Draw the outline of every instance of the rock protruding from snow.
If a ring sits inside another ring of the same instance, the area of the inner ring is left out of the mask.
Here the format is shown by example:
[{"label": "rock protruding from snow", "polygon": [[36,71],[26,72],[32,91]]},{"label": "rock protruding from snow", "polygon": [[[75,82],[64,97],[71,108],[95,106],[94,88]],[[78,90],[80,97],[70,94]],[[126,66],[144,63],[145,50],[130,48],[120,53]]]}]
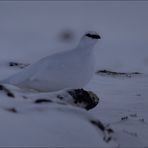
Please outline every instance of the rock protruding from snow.
[{"label": "rock protruding from snow", "polygon": [[29,66],[29,64],[25,64],[17,62],[9,62],[9,66],[12,67],[16,67],[22,69],[28,66]]},{"label": "rock protruding from snow", "polygon": [[108,76],[117,77],[126,77],[131,78],[133,76],[139,75],[142,73],[136,72],[118,72],[107,70],[98,70],[96,73],[96,74],[104,76]]},{"label": "rock protruding from snow", "polygon": [[83,89],[76,89],[74,90],[68,90],[68,93],[73,97],[74,103],[78,105],[78,106],[82,106],[80,105],[84,106],[84,108],[88,110],[93,108],[98,104],[99,100],[99,97],[98,99],[97,95],[90,91],[86,91]]}]

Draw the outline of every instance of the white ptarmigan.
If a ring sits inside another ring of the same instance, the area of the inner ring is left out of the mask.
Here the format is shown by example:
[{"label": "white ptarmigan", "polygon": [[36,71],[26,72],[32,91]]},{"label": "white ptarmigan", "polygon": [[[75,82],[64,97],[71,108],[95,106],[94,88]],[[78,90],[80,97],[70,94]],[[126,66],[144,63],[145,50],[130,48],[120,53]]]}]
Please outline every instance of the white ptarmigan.
[{"label": "white ptarmigan", "polygon": [[100,36],[100,35],[94,32],[88,32],[84,35],[83,35],[77,47],[71,50],[66,51],[47,56],[47,57],[43,58],[35,63],[31,65],[19,72],[0,82],[11,84],[22,88],[33,89],[39,91],[45,92],[50,91],[56,91],[67,88],[80,88],[84,86],[88,83],[92,76],[94,72],[94,63],[93,50],[94,46],[101,37]]}]

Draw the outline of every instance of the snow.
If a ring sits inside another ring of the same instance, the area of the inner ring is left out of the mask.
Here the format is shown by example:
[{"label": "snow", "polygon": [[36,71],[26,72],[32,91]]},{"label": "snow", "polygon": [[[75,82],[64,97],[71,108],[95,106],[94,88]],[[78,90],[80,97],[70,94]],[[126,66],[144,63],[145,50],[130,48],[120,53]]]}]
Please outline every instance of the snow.
[{"label": "snow", "polygon": [[[68,147],[72,145],[73,146],[97,146],[102,145],[102,146],[106,143],[102,140],[103,139],[98,137],[98,134],[96,130],[88,123],[84,120],[80,118],[74,116],[70,117],[72,116],[67,112],[62,113],[62,111],[55,110],[52,108],[47,112],[40,112],[25,114],[17,114],[19,115],[12,114],[5,112],[6,111],[0,113],[1,118],[3,119],[1,123],[1,129],[0,138],[1,136],[0,145],[3,146],[51,146],[49,147],[54,146],[54,147],[61,146]],[[84,132],[79,132],[80,130]],[[83,136],[86,135],[88,136]]]},{"label": "snow", "polygon": [[87,87],[87,89],[91,89],[90,88],[96,92],[100,98],[100,105],[99,105],[91,111],[92,114],[99,118],[102,122],[110,124],[111,128],[113,128],[115,132],[114,136],[117,142],[120,146],[127,147],[144,147],[148,145],[147,140],[146,140],[148,136],[148,126],[147,121],[148,123],[147,109],[148,99],[147,101],[148,92],[147,90],[148,86],[147,82],[148,78],[148,75],[144,75],[134,76],[125,78],[127,77],[118,76],[120,77],[102,76],[96,75]]},{"label": "snow", "polygon": [[[148,22],[147,18],[148,4],[146,1],[129,1],[120,2],[116,1],[106,2],[101,1],[97,2],[81,2],[77,1],[53,2],[27,2],[0,2],[0,47],[1,51],[0,58],[0,80],[4,79],[22,70],[16,66],[9,67],[9,62],[18,62],[26,64],[31,64],[48,55],[75,47],[85,31],[92,30],[99,32],[102,37],[100,43],[95,46],[96,71],[104,69],[120,72],[140,72],[140,75],[133,75],[130,77],[93,74],[95,75],[85,88],[86,90],[90,90],[97,94],[100,99],[98,104],[93,110],[85,111],[82,106],[76,106],[66,100],[65,101],[67,105],[58,104],[54,94],[48,94],[55,102],[47,104],[33,104],[34,99],[43,95],[33,92],[29,92],[10,85],[6,85],[18,98],[7,97],[4,91],[0,91],[1,100],[0,101],[0,116],[1,120],[0,129],[0,146],[42,146],[93,147],[113,147],[117,146],[126,147],[147,147],[148,143],[147,139],[148,135],[148,117],[147,113],[148,99],[147,100],[148,92],[148,56],[147,52],[148,44],[147,40],[148,36],[148,29],[147,31]],[[101,121],[104,125],[108,125],[114,132],[110,135],[112,138],[110,142],[103,141],[104,134],[101,130],[90,123],[90,120]],[[71,30],[75,33],[73,40],[68,43],[57,40],[59,33],[66,28]],[[27,93],[30,99],[24,99],[20,96]],[[13,110],[14,106],[17,110],[17,113]],[[59,93],[65,94],[65,90]],[[33,98],[30,97],[33,93]]]}]

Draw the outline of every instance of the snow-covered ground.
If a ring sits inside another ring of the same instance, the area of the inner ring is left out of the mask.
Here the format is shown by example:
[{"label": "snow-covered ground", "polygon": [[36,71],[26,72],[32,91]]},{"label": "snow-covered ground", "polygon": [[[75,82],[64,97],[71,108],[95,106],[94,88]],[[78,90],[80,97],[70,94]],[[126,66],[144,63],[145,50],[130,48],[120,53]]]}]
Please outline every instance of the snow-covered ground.
[{"label": "snow-covered ground", "polygon": [[93,79],[88,86],[88,89],[90,89],[97,93],[97,94],[100,98],[100,104],[90,112],[97,117],[102,121],[105,123],[110,124],[110,126],[114,129],[115,133],[115,137],[119,145],[125,147],[144,147],[148,145],[147,139],[148,135],[148,114],[147,116],[148,100],[147,98],[148,94],[148,85],[147,83],[148,79],[148,75],[143,75],[135,76],[128,78],[129,77],[124,77],[100,76],[96,75]]},{"label": "snow-covered ground", "polygon": [[[93,109],[88,111],[71,105],[65,106],[57,103],[33,105],[27,100],[17,97],[17,99],[7,97],[3,91],[0,92],[1,99],[0,112],[0,146],[79,146],[101,146],[148,147],[148,117],[147,113],[148,109],[148,102],[147,98],[148,94],[148,51],[147,53],[148,44],[147,40],[148,36],[148,32],[147,28],[148,24],[147,16],[148,12],[148,2],[133,1],[129,2],[119,2],[115,1],[109,2],[80,2],[76,1],[54,2],[41,2],[0,2],[0,66],[0,79],[4,79],[22,69],[8,65],[10,61],[29,64],[34,62],[43,57],[55,52],[59,52],[70,47],[74,47],[78,42],[80,38],[85,31],[92,30],[100,32],[102,39],[95,48],[96,71],[104,69],[120,72],[139,72],[140,74],[129,77],[120,75],[115,76],[107,75],[94,74],[94,76],[85,89],[90,90],[97,94],[100,99],[99,104]],[[101,130],[93,126],[90,122],[90,120],[100,121],[109,126],[115,132],[111,133],[112,140],[109,143],[103,140],[104,134]],[[59,40],[58,33],[68,28],[74,32],[74,37],[72,41],[66,42]],[[21,92],[12,86],[8,86],[13,93]],[[17,114],[13,108],[14,107],[18,110]],[[22,89],[21,94],[26,94]]]}]

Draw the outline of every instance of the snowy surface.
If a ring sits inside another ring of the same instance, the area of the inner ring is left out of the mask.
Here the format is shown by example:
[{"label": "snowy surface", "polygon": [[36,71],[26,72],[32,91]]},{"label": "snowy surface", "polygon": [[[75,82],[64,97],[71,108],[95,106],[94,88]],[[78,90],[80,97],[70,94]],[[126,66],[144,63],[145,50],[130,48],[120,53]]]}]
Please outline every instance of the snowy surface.
[{"label": "snowy surface", "polygon": [[147,97],[148,95],[148,85],[147,83],[148,79],[148,75],[144,75],[134,76],[130,78],[126,77],[122,77],[98,76],[96,75],[93,79],[88,86],[89,90],[90,88],[95,92],[96,92],[101,99],[100,98],[100,103],[96,108],[91,111],[91,113],[97,117],[103,122],[109,124],[114,129],[115,133],[114,137],[119,145],[125,147],[125,146],[130,147],[143,147],[148,145],[147,139],[148,135],[148,117],[147,113],[148,101]]},{"label": "snowy surface", "polygon": [[[17,62],[29,64],[34,62],[54,52],[60,52],[66,48],[73,47],[77,44],[84,31],[93,30],[99,32],[102,36],[102,41],[95,47],[96,65],[96,71],[104,69],[120,72],[140,72],[140,75],[134,75],[130,77],[122,76],[115,76],[94,74],[94,76],[85,88],[92,91],[98,95],[100,99],[99,104],[93,109],[89,111],[71,105],[65,106],[55,103],[49,105],[45,104],[36,105],[32,105],[29,101],[17,98],[16,100],[10,97],[7,97],[3,91],[0,92],[1,99],[0,112],[1,123],[0,126],[0,146],[80,146],[100,146],[148,147],[148,117],[147,113],[148,109],[148,50],[148,32],[147,28],[148,24],[147,16],[148,12],[148,2],[103,2],[98,2],[6,2],[0,2],[0,48],[1,52],[0,57],[0,80],[4,79],[13,74],[23,69],[16,67],[9,67],[9,61]],[[90,123],[90,119],[94,119],[99,121],[113,129],[114,133],[111,134],[112,140],[108,143],[102,139],[104,136],[102,131],[95,127]],[[67,28],[73,30],[75,34],[74,39],[70,42],[62,42],[57,39],[59,32]],[[16,107],[19,112],[17,113],[12,112],[12,107]],[[17,92],[15,86],[9,86],[11,90]]]}]

